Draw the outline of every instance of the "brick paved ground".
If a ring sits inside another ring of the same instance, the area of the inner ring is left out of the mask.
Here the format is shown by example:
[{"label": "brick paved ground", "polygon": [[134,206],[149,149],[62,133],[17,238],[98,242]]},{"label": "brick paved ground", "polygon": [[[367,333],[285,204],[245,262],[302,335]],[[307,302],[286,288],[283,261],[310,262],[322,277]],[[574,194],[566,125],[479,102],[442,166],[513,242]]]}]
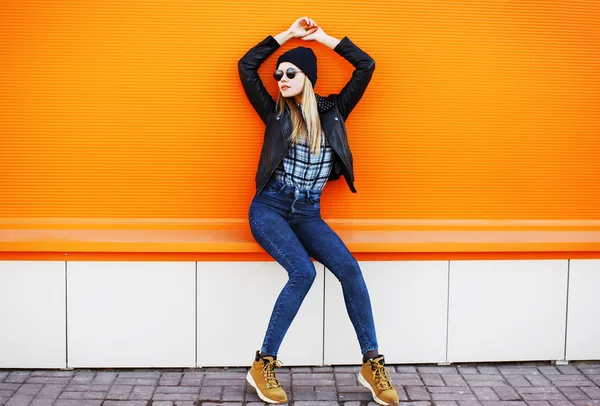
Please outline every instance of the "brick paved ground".
[{"label": "brick paved ground", "polygon": [[[0,370],[0,405],[56,405],[147,406],[205,405],[258,406],[263,404],[245,381],[246,368],[206,368],[201,369],[167,370],[79,370],[69,371],[47,370]],[[481,364],[442,366],[389,366],[393,381],[399,392],[400,398],[404,405],[426,406],[430,405],[451,406],[600,406],[600,363],[585,362],[560,367],[549,363]],[[288,394],[291,406],[327,406],[332,405],[355,406],[375,406],[368,391],[357,384],[356,375],[358,367],[284,368],[278,369],[278,376]]]}]

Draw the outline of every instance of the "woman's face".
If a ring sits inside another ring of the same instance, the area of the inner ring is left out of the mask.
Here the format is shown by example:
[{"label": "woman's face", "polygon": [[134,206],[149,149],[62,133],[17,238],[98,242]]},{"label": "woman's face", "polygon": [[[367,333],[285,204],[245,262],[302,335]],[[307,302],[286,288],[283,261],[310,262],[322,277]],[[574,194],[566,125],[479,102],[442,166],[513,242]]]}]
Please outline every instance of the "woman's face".
[{"label": "woman's face", "polygon": [[[278,82],[278,86],[281,93],[283,97],[287,98],[294,97],[302,93],[304,89],[305,75],[303,72],[301,72],[297,66],[289,62],[282,62],[277,69],[278,69],[284,72],[283,77]],[[287,72],[289,68],[295,69],[296,73],[293,79],[291,79],[287,76]]]}]

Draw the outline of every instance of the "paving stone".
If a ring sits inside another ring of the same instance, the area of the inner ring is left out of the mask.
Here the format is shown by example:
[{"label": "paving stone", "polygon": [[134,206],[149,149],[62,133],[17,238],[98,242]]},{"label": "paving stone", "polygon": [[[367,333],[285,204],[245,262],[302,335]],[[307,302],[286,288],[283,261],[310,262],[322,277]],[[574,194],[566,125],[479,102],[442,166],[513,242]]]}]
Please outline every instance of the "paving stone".
[{"label": "paving stone", "polygon": [[184,376],[179,385],[182,386],[193,386],[198,387],[202,385],[203,378],[187,378]]},{"label": "paving stone", "polygon": [[147,405],[147,401],[133,401],[129,400],[131,401],[106,401],[101,405],[106,406],[145,406]]},{"label": "paving stone", "polygon": [[335,381],[337,382],[337,385],[346,385],[355,386],[358,384],[357,379],[357,375],[355,374],[343,373],[336,373],[334,377],[335,377]]},{"label": "paving stone", "polygon": [[421,373],[421,377],[426,386],[445,386],[444,382],[439,374],[427,374],[423,373],[422,375]]},{"label": "paving stone", "polygon": [[152,386],[135,386],[129,396],[129,400],[150,400],[152,397],[154,393],[156,388]]},{"label": "paving stone", "polygon": [[553,384],[554,386],[559,387],[576,386],[580,387],[589,386],[591,387],[596,386],[595,383],[592,382],[586,379],[587,380],[567,381],[554,381]]},{"label": "paving stone", "polygon": [[573,405],[578,406],[600,406],[600,400],[576,400],[572,401]]},{"label": "paving stone", "polygon": [[27,383],[36,383],[47,384],[51,383],[58,384],[65,384],[65,385],[69,383],[71,379],[71,377],[58,377],[42,376],[38,376],[36,377],[31,377],[27,379]]},{"label": "paving stone", "polygon": [[72,380],[65,388],[64,390],[69,391],[105,391],[105,392],[109,390],[110,389],[110,385],[106,385],[84,384],[73,384]]},{"label": "paving stone", "polygon": [[1,382],[9,375],[9,371],[0,371],[0,382]]},{"label": "paving stone", "polygon": [[46,398],[37,398],[37,397],[31,402],[30,406],[51,406],[54,404],[55,400],[56,399]]},{"label": "paving stone", "polygon": [[551,400],[548,402],[552,405],[550,406],[574,406],[573,403],[568,400]]},{"label": "paving stone", "polygon": [[479,366],[477,369],[479,370],[480,374],[485,375],[497,375],[501,372],[499,372],[497,367],[493,366]]},{"label": "paving stone", "polygon": [[475,375],[480,373],[476,367],[465,367],[457,366],[457,371],[458,369],[459,374],[466,375]]},{"label": "paving stone", "polygon": [[154,385],[154,386],[158,384],[158,379],[144,378],[131,378],[123,377],[119,376],[114,382],[115,385]]},{"label": "paving stone", "polygon": [[[54,406],[101,406],[103,401],[101,400],[80,400],[64,399],[60,399],[56,401],[55,400]],[[110,406],[105,403],[104,402],[104,406]]]},{"label": "paving stone", "polygon": [[133,389],[133,385],[113,385],[110,390],[106,396],[107,399],[112,400],[127,400],[129,396]]},{"label": "paving stone", "polygon": [[482,404],[480,401],[466,400],[462,400],[457,402],[459,406],[482,406]]},{"label": "paving stone", "polygon": [[560,375],[561,373],[556,367],[552,366],[538,366],[538,369],[542,374],[547,375]]},{"label": "paving stone", "polygon": [[131,372],[120,372],[119,374],[119,378],[125,378],[152,379],[159,379],[161,374],[157,371],[151,371],[145,372],[147,371],[139,372],[133,371]]},{"label": "paving stone", "polygon": [[294,387],[292,391],[292,397],[294,401],[294,404],[296,404],[296,401],[312,401],[316,400],[316,393],[313,387]]},{"label": "paving stone", "polygon": [[59,399],[103,399],[107,396],[105,392],[71,392],[65,391],[67,392],[63,392],[59,395]]},{"label": "paving stone", "polygon": [[527,375],[537,373],[537,367],[531,366],[514,366],[499,366],[498,369],[501,374],[505,375]]},{"label": "paving stone", "polygon": [[55,384],[48,384],[43,387],[37,395],[37,398],[52,398],[56,399],[62,391],[67,385]]},{"label": "paving stone", "polygon": [[499,396],[496,393],[492,388],[484,387],[476,387],[471,389],[473,393],[474,393],[478,400],[483,401],[495,401],[500,400]]},{"label": "paving stone", "polygon": [[[583,391],[582,392],[582,388],[574,387],[563,387],[559,389],[565,396],[567,399],[572,400],[583,400],[591,398]],[[594,388],[585,388],[588,389],[596,389]]]},{"label": "paving stone", "polygon": [[317,374],[324,373],[333,373],[333,367],[329,366],[323,366],[321,367],[312,367],[312,373],[319,373]]},{"label": "paving stone", "polygon": [[334,386],[335,384],[334,380],[332,379],[321,379],[317,380],[313,379],[309,380],[298,380],[294,379],[292,383],[293,386]]},{"label": "paving stone", "polygon": [[557,369],[563,374],[581,374],[581,373],[578,369],[573,366],[569,365],[565,365],[567,366],[557,366]]},{"label": "paving stone", "polygon": [[[338,400],[341,401],[369,401],[373,399],[371,393],[369,392],[357,392],[339,393],[338,391]],[[402,403],[404,404],[401,406],[406,406],[407,404]]]},{"label": "paving stone", "polygon": [[91,383],[96,384],[109,384],[109,385],[113,383],[117,377],[117,373],[113,372],[98,372]]},{"label": "paving stone", "polygon": [[223,393],[222,398],[223,401],[243,401],[245,396],[245,386],[226,386]]},{"label": "paving stone", "polygon": [[[209,386],[207,387],[202,387],[202,388],[199,395],[199,399],[202,400],[221,400],[221,397],[223,392],[223,388],[218,386]],[[188,399],[180,399],[183,400],[190,400]]]},{"label": "paving stone", "polygon": [[476,401],[477,399],[474,394],[468,393],[463,394],[447,393],[433,393],[431,396],[434,401],[457,400],[474,400]]},{"label": "paving stone", "polygon": [[[198,395],[194,394],[178,393],[154,393],[152,400],[163,401],[163,400],[180,401],[194,401],[198,400]],[[208,400],[216,400],[214,399],[205,399]]]},{"label": "paving stone", "polygon": [[[200,390],[200,388],[196,387],[183,387],[163,386],[158,386],[155,391],[157,393],[181,393],[194,394],[198,394]],[[220,392],[220,387],[219,390]]]},{"label": "paving stone", "polygon": [[7,406],[26,406],[30,405],[30,404],[34,398],[34,396],[28,395],[18,395],[14,394],[5,404]]},{"label": "paving stone", "polygon": [[38,370],[36,371],[31,371],[33,372],[29,375],[33,377],[36,376],[41,376],[60,377],[71,377],[74,375],[74,371],[68,371],[46,370]]},{"label": "paving stone", "polygon": [[315,393],[317,402],[318,401],[337,401],[338,398],[337,391],[334,389],[326,387],[315,387]]},{"label": "paving stone", "polygon": [[522,401],[484,401],[482,402],[483,406],[527,406],[527,403],[526,403]]},{"label": "paving stone", "polygon": [[458,386],[456,387],[466,386],[466,383],[462,376],[458,375],[446,374],[442,374],[441,377],[444,382],[447,386]]},{"label": "paving stone", "polygon": [[581,398],[575,398],[568,395],[567,394],[568,393],[575,393],[576,395],[576,392],[571,392],[569,391],[577,390],[581,391],[590,398],[593,399],[600,399],[600,387],[587,387],[583,386],[580,388],[573,388],[575,387],[567,388],[561,388],[562,392],[565,393],[569,399],[576,400],[581,400]]},{"label": "paving stone", "polygon": [[[234,402],[218,403],[204,402],[203,401],[202,406],[242,406],[243,404],[238,402]],[[179,406],[179,403],[177,403],[177,406]]]},{"label": "paving stone", "polygon": [[284,367],[280,369],[284,371],[289,371],[289,373],[311,373],[311,367]]},{"label": "paving stone", "polygon": [[4,378],[4,383],[18,383],[20,384],[25,382],[29,376],[31,372],[16,372],[12,371],[14,372],[10,372],[8,376]]},{"label": "paving stone", "polygon": [[417,386],[407,386],[405,388],[407,395],[410,400],[420,401],[424,400],[428,400],[431,398],[430,397],[429,393],[425,387]]},{"label": "paving stone", "polygon": [[530,382],[522,375],[506,375],[506,381],[510,384],[508,385],[519,387],[528,386],[532,386]]},{"label": "paving stone", "polygon": [[19,395],[34,396],[38,394],[43,387],[45,385],[41,384],[33,384],[25,383],[20,386],[16,392],[15,395]]},{"label": "paving stone", "polygon": [[361,367],[357,366],[336,366],[334,367],[334,371],[337,375],[337,373],[356,373],[360,372]]},{"label": "paving stone", "polygon": [[549,402],[544,400],[545,401],[529,401],[526,403],[530,406],[552,406]]},{"label": "paving stone", "polygon": [[521,398],[513,388],[507,386],[505,387],[494,387],[494,391],[496,392],[499,397],[501,401],[519,401],[522,399]]},{"label": "paving stone", "polygon": [[468,382],[469,386],[474,387],[506,387],[510,388],[507,383],[503,380],[490,380],[488,381],[472,381]]},{"label": "paving stone", "polygon": [[456,367],[450,366],[441,366],[435,367],[423,366],[419,366],[418,368],[417,366],[417,371],[421,374],[458,374]]},{"label": "paving stone", "polygon": [[481,374],[479,375],[464,375],[463,378],[464,379],[468,382],[477,381],[506,381],[505,377],[499,374],[495,375],[493,374],[483,375],[485,374]]},{"label": "paving stone", "polygon": [[395,370],[397,373],[403,373],[417,374],[417,370],[416,367],[412,366],[397,366],[396,365]]},{"label": "paving stone", "polygon": [[537,376],[530,375],[532,376],[525,376],[526,379],[534,386],[552,386],[552,384],[550,380],[545,377],[541,375],[535,375]]},{"label": "paving stone", "polygon": [[338,402],[336,401],[294,401],[294,406],[339,406]]}]

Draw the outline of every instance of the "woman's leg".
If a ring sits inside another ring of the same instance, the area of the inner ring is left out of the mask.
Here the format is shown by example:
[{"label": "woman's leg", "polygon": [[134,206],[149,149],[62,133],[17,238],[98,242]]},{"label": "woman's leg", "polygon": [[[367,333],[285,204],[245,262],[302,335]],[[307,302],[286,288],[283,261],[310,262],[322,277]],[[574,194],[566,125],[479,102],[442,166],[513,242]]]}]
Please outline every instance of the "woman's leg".
[{"label": "woman's leg", "polygon": [[347,311],[356,332],[362,355],[377,353],[378,347],[369,293],[360,268],[357,262],[341,239],[329,226],[325,221],[318,217],[312,217],[293,226],[294,232],[305,248],[309,255],[325,265],[335,276],[340,281]]},{"label": "woman's leg", "polygon": [[252,203],[249,213],[249,220],[252,233],[257,242],[287,271],[289,278],[275,303],[261,349],[261,353],[276,356],[285,335],[312,285],[316,275],[314,264],[304,248],[284,218],[274,210],[267,205],[258,203]]}]

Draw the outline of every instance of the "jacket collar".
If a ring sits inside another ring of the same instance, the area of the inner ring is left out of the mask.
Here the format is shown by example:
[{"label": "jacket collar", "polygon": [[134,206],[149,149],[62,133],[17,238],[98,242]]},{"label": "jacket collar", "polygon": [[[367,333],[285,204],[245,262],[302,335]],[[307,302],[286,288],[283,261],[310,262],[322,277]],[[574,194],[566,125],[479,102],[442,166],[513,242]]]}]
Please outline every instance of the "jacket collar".
[{"label": "jacket collar", "polygon": [[328,111],[334,107],[335,107],[335,104],[328,99],[324,97],[317,94],[315,94],[317,103],[318,111],[320,114],[325,112]]}]

